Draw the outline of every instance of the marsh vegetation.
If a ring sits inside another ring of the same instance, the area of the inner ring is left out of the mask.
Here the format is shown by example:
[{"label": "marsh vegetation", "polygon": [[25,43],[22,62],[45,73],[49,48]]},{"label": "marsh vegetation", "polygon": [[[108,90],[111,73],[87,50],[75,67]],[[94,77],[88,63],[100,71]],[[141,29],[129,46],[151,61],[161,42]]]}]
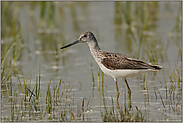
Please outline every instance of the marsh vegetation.
[{"label": "marsh vegetation", "polygon": [[[134,121],[177,121],[181,122],[182,118],[182,49],[181,38],[182,6],[181,2],[11,2],[1,1],[1,20],[1,122],[20,121],[57,121],[61,122],[86,121],[105,121],[109,122]],[[123,80],[119,79],[118,84],[120,93],[119,100],[120,109],[117,109],[115,100],[116,96],[115,84],[112,78],[107,76],[100,70],[90,54],[88,47],[83,44],[78,45],[66,50],[60,50],[60,47],[77,39],[80,33],[89,30],[94,32],[103,50],[122,53],[134,58],[142,59],[153,64],[160,64],[164,68],[159,72],[153,72],[139,75],[128,79],[129,84],[132,90],[131,94],[131,106],[129,106],[128,93],[126,86]]]}]

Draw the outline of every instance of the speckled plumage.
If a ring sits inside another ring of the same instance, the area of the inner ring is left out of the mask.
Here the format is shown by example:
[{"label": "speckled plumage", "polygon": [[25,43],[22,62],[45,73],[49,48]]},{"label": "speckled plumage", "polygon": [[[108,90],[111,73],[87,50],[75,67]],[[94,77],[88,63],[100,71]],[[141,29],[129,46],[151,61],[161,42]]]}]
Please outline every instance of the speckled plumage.
[{"label": "speckled plumage", "polygon": [[[71,46],[78,43],[86,43],[89,47],[91,53],[93,57],[99,66],[102,71],[106,74],[112,77],[113,77],[114,80],[116,84],[116,89],[117,93],[116,98],[117,107],[119,110],[119,105],[118,101],[119,95],[119,91],[117,83],[117,78],[124,78],[125,80],[126,85],[127,85],[129,97],[131,98],[131,90],[127,82],[126,78],[132,76],[145,72],[152,71],[158,71],[162,68],[159,66],[155,65],[151,65],[143,61],[127,57],[127,56],[122,54],[116,53],[105,52],[101,50],[99,48],[97,40],[92,32],[87,31],[87,32],[82,33],[78,39],[78,40],[75,41],[65,46],[61,47],[61,49],[63,49]],[[131,99],[130,100],[131,102]],[[131,103],[130,104],[131,106]]]},{"label": "speckled plumage", "polygon": [[127,57],[127,56],[117,53],[102,52],[104,53],[102,53],[103,55],[102,61],[101,63],[106,67],[109,69],[113,70],[126,69],[134,70],[135,69],[151,69],[156,70],[160,69],[159,67],[151,65],[143,61]]},{"label": "speckled plumage", "polygon": [[92,32],[88,31],[81,34],[77,41],[74,42],[61,48],[62,49],[73,45],[77,43],[86,43],[89,47],[92,55],[95,60],[104,73],[114,78],[115,81],[118,78],[125,78],[127,77],[136,75],[136,74],[145,72],[150,71],[158,71],[162,68],[159,66],[155,65],[151,65],[141,60],[130,58],[125,55],[117,53],[105,52],[101,50],[100,51],[97,40]]}]

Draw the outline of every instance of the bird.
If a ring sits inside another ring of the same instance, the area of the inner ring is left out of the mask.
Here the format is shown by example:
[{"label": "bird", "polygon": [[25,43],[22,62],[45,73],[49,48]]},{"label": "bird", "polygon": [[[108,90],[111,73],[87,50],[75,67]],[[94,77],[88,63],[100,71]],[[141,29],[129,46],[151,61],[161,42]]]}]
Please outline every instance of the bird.
[{"label": "bird", "polygon": [[87,31],[83,33],[82,33],[77,40],[67,45],[60,48],[60,49],[64,49],[71,46],[79,43],[83,43],[87,44],[90,50],[91,54],[98,65],[103,72],[107,75],[111,76],[114,80],[115,81],[117,94],[116,95],[117,108],[119,108],[118,97],[119,99],[119,91],[117,82],[117,78],[124,78],[126,84],[128,89],[128,93],[131,98],[131,90],[126,79],[128,77],[132,77],[138,74],[150,71],[159,71],[163,68],[161,66],[157,65],[153,65],[144,61],[137,59],[131,58],[126,55],[118,53],[106,52],[101,50],[99,46],[96,38],[92,32],[91,31]]}]

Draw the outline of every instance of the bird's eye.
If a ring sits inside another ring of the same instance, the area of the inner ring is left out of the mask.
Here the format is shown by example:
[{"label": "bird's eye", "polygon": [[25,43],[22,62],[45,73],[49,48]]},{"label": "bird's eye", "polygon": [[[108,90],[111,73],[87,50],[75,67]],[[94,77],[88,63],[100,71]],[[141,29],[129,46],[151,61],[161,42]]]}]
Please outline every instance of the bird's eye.
[{"label": "bird's eye", "polygon": [[86,33],[83,37],[87,37]]}]

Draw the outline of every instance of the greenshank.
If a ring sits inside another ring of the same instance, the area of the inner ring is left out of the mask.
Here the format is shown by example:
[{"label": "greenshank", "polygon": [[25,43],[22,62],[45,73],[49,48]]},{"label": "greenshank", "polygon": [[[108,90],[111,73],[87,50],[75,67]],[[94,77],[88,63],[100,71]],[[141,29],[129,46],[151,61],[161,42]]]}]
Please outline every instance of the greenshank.
[{"label": "greenshank", "polygon": [[61,49],[63,49],[69,47],[78,43],[86,43],[89,47],[91,53],[96,62],[102,71],[107,75],[111,76],[114,80],[115,81],[117,94],[116,95],[117,106],[119,109],[118,97],[119,99],[119,91],[117,83],[117,78],[124,78],[128,89],[128,93],[129,93],[131,97],[131,91],[126,79],[128,77],[132,77],[138,74],[150,71],[158,71],[162,69],[162,67],[158,65],[152,65],[141,60],[135,59],[122,54],[102,51],[99,47],[97,40],[92,32],[88,31],[83,33],[82,33],[78,39],[78,40],[75,41],[67,45],[60,48]]}]

